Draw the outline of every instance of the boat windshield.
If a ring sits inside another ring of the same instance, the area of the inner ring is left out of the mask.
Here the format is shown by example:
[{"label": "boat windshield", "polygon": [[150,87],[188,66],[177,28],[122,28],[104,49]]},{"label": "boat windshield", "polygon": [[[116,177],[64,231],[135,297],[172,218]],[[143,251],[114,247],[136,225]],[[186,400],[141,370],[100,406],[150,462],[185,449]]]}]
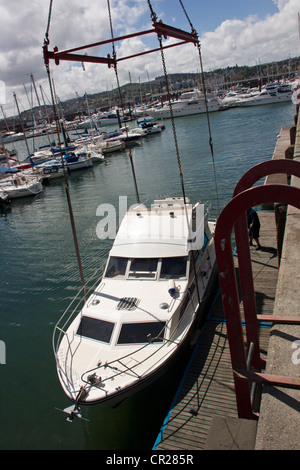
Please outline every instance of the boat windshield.
[{"label": "boat windshield", "polygon": [[157,279],[161,280],[178,279],[185,279],[187,274],[187,265],[188,257],[153,258],[134,258],[110,257],[105,275],[106,278],[123,279],[127,278],[130,279],[150,279],[154,280]]},{"label": "boat windshield", "polygon": [[85,316],[83,316],[77,331],[77,334],[81,336],[107,343],[110,343],[111,338],[114,326],[114,323]]},{"label": "boat windshield", "polygon": [[131,323],[123,324],[120,333],[117,344],[145,343],[154,342],[162,342],[163,340],[165,326],[165,322],[144,322],[142,323]]},{"label": "boat windshield", "polygon": [[156,278],[158,259],[156,258],[135,258],[131,260],[128,277],[137,279],[140,278],[149,278],[153,279]]},{"label": "boat windshield", "polygon": [[105,277],[112,278],[116,278],[121,279],[125,278],[126,268],[127,268],[128,258],[114,257],[109,258],[109,262],[106,270]]},{"label": "boat windshield", "polygon": [[177,257],[173,258],[164,258],[162,259],[162,263],[160,275],[160,279],[184,279],[186,276],[187,258],[185,257]]}]

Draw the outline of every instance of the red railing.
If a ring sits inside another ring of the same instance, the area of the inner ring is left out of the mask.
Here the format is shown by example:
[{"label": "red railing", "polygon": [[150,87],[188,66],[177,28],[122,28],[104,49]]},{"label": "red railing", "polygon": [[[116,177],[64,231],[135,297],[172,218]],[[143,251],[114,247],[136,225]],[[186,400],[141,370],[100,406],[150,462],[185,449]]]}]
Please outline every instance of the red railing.
[{"label": "red railing", "polygon": [[[215,243],[221,290],[233,371],[237,403],[238,417],[248,419],[257,419],[258,415],[253,410],[251,388],[251,383],[266,383],[294,388],[300,388],[300,379],[266,374],[261,372],[265,367],[265,363],[260,356],[258,321],[267,321],[275,323],[300,323],[299,318],[257,315],[247,225],[246,214],[247,208],[270,202],[281,202],[293,205],[300,210],[300,189],[292,186],[275,184],[250,187],[256,182],[268,174],[283,173],[300,177],[300,163],[292,160],[272,160],[255,166],[244,175],[236,186],[232,199],[223,210],[218,219],[215,234]],[[244,341],[237,283],[234,264],[231,237],[234,228],[235,234],[244,311],[246,334],[246,348]]]}]

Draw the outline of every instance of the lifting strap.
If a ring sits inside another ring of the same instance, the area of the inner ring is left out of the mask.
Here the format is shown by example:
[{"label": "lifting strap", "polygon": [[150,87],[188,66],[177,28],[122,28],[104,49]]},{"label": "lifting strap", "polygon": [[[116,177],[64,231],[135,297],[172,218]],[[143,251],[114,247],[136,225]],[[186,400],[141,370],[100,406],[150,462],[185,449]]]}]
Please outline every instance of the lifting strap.
[{"label": "lifting strap", "polygon": [[[64,175],[64,180],[69,212],[70,219],[72,230],[73,237],[77,259],[83,294],[85,301],[87,300],[86,293],[86,289],[81,260],[77,235],[76,231],[75,222],[71,201],[70,193],[69,188],[69,182],[66,169],[66,165],[64,161],[62,150],[62,145],[60,137],[60,125],[55,102],[54,93],[50,70],[49,62],[45,62],[51,96],[53,111],[57,129],[58,142],[60,150],[61,159]],[[44,44],[46,47],[49,43],[49,33],[51,18],[53,0],[50,0],[50,4],[48,18],[47,26],[45,34]]]},{"label": "lifting strap", "polygon": [[[207,100],[207,95],[205,82],[204,78],[204,74],[200,43],[199,38],[197,42],[197,47],[199,56],[201,76],[202,88],[205,99],[206,113],[208,126],[209,138],[209,143],[211,151],[212,160],[214,172],[214,176],[216,193],[218,209],[218,213],[220,213],[220,209],[218,193],[215,164],[214,156],[213,143],[209,116]],[[179,2],[187,19],[189,23],[191,28],[191,32],[195,34],[198,38],[198,35],[187,13],[186,9],[183,4],[182,0],[179,0]]]},{"label": "lifting strap", "polygon": [[[134,182],[137,201],[140,205],[140,200],[135,171],[130,145],[129,144],[128,153],[129,159],[131,164],[131,168]],[[117,61],[115,60],[114,64],[114,68],[116,77],[118,90],[121,104],[121,108],[123,113],[123,118],[125,114],[125,108],[123,104],[123,99],[121,91],[120,83],[118,73],[117,65]],[[111,37],[113,40],[114,36],[113,31],[112,18],[110,4],[110,0],[107,0],[110,27],[111,31]],[[116,59],[116,54],[115,50],[114,41],[112,41],[113,57],[113,59]],[[125,126],[125,131],[128,139],[128,133],[127,126]]]}]

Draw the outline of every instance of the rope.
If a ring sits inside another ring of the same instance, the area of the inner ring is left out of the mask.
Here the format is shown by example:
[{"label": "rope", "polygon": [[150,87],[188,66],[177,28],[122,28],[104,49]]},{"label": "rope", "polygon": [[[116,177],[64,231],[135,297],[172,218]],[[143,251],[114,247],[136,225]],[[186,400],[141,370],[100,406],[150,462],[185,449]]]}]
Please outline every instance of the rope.
[{"label": "rope", "polygon": [[[176,154],[179,172],[182,191],[185,207],[186,205],[186,198],[182,170],[179,152],[179,149],[177,137],[171,100],[169,85],[165,59],[163,50],[162,37],[158,35],[158,40],[159,42],[162,61],[164,73],[166,87],[168,100],[169,109],[170,109],[171,122],[174,140]],[[157,16],[152,8],[151,1],[147,0],[148,4],[151,14],[151,18],[154,24],[157,20]]]},{"label": "rope", "polygon": [[[131,167],[134,183],[137,201],[140,205],[140,200],[135,171],[130,145],[128,149],[128,154],[131,165]],[[125,111],[124,113],[125,109],[123,102],[118,72],[117,66],[117,62],[115,59],[115,63],[114,67],[119,95],[122,111],[124,117]],[[107,0],[110,27],[111,31],[111,36],[113,40],[114,37],[113,31],[112,18],[110,4],[110,0]],[[114,44],[114,42],[112,42],[113,54],[113,58],[116,59],[116,54]],[[127,126],[125,126],[125,130],[127,138],[128,140],[128,131]]]},{"label": "rope", "polygon": [[[199,57],[201,73],[201,78],[203,93],[205,98],[205,102],[207,121],[208,125],[209,137],[209,143],[211,152],[214,174],[215,186],[216,192],[218,211],[220,214],[220,209],[218,193],[216,174],[214,155],[213,144],[209,116],[207,100],[207,95],[204,77],[203,65],[201,52],[201,48],[199,39],[198,38],[197,45]],[[195,29],[183,4],[182,0],[179,0],[179,2],[187,19],[190,25],[192,33],[198,35]]]},{"label": "rope", "polygon": [[201,72],[202,87],[205,98],[206,113],[208,126],[209,136],[209,143],[211,152],[213,167],[214,178],[216,194],[217,201],[218,213],[220,213],[220,208],[218,192],[216,173],[214,154],[213,144],[211,131],[209,114],[208,110],[207,97],[206,88],[205,84],[203,66],[201,53],[201,49],[199,41],[198,41],[197,45],[199,56]]},{"label": "rope", "polygon": [[47,26],[46,28],[44,44],[46,45],[49,44],[49,34],[51,19],[52,12],[53,0],[50,0],[48,16]]},{"label": "rope", "polygon": [[183,175],[182,170],[178,143],[175,125],[173,111],[172,107],[171,100],[169,85],[166,67],[165,59],[163,51],[162,38],[158,37],[159,42],[160,46],[162,61],[164,73],[166,86],[168,101],[170,111],[172,128],[175,148],[178,166],[179,172],[182,191],[184,202],[185,205],[186,203],[186,197],[185,192]]},{"label": "rope", "polygon": [[[71,224],[75,248],[81,281],[82,286],[83,290],[84,299],[86,300],[86,293],[85,282],[83,274],[78,242],[75,225],[75,221],[72,207],[70,194],[69,187],[69,183],[67,175],[65,161],[64,163],[62,149],[60,153],[61,155],[61,159],[63,168],[64,176],[65,187],[68,205]],[[62,147],[59,130],[59,122],[56,109],[53,90],[50,72],[49,64],[46,64],[46,68],[48,76],[50,91],[52,100],[53,110],[57,127],[57,131],[59,147],[61,149]]]},{"label": "rope", "polygon": [[190,19],[184,6],[181,0],[179,0],[179,2],[181,6],[188,21],[190,25],[191,29],[191,30],[195,32],[195,29],[194,29]]},{"label": "rope", "polygon": [[[173,112],[171,100],[171,96],[169,86],[168,76],[166,66],[165,58],[163,50],[162,38],[161,35],[158,35],[158,39],[159,43],[165,80],[169,108],[170,112],[173,135],[176,155],[177,161],[182,192],[186,219],[187,227],[189,227],[189,223],[187,207],[186,196],[185,192],[184,181],[181,164],[179,149],[176,130]],[[196,281],[196,288],[198,300],[198,304],[200,305],[201,301],[199,289],[197,279],[197,274],[194,256],[192,251],[191,256],[192,265]],[[151,12],[151,18],[155,24],[157,17],[153,10],[150,0],[148,0],[148,4]]]},{"label": "rope", "polygon": [[[58,142],[60,150],[61,160],[63,169],[65,186],[71,225],[72,229],[73,237],[77,259],[79,270],[80,277],[83,290],[84,299],[86,300],[86,291],[80,255],[78,241],[76,232],[75,221],[72,207],[70,194],[69,187],[69,183],[66,170],[66,166],[63,158],[62,147],[60,136],[60,125],[56,107],[55,103],[54,92],[52,83],[49,63],[45,63],[47,73],[50,91],[55,122],[56,122],[57,130]],[[50,0],[48,19],[45,35],[44,45],[48,45],[50,41],[49,40],[49,32],[51,20],[51,16],[52,10],[53,0]]]},{"label": "rope", "polygon": [[[109,20],[111,32],[111,36],[113,40],[114,37],[113,31],[112,18],[111,11],[110,2],[111,1],[107,0],[108,12],[109,16]],[[115,51],[114,42],[112,42],[113,54],[114,59],[116,55]]]}]

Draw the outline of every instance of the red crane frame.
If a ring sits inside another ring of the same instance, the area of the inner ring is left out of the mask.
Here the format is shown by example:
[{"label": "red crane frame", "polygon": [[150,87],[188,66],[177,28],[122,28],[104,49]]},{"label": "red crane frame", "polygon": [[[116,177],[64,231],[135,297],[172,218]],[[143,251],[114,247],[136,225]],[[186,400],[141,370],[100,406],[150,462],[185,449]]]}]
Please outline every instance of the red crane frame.
[{"label": "red crane frame", "polygon": [[61,51],[55,46],[52,52],[48,50],[48,41],[45,42],[43,48],[44,61],[47,66],[50,59],[54,60],[57,66],[59,64],[60,60],[97,63],[107,64],[109,68],[113,66],[116,67],[117,62],[159,51],[161,48],[154,49],[118,59],[114,56],[113,58],[109,53],[106,57],[89,56],[85,54],[73,54],[76,52],[112,43],[119,41],[136,37],[153,33],[155,33],[160,37],[164,36],[165,40],[169,36],[181,40],[181,42],[163,47],[165,49],[188,43],[199,44],[198,34],[194,31],[189,33],[177,28],[165,24],[161,21],[153,21],[153,29],[151,29],[102,41]]}]

